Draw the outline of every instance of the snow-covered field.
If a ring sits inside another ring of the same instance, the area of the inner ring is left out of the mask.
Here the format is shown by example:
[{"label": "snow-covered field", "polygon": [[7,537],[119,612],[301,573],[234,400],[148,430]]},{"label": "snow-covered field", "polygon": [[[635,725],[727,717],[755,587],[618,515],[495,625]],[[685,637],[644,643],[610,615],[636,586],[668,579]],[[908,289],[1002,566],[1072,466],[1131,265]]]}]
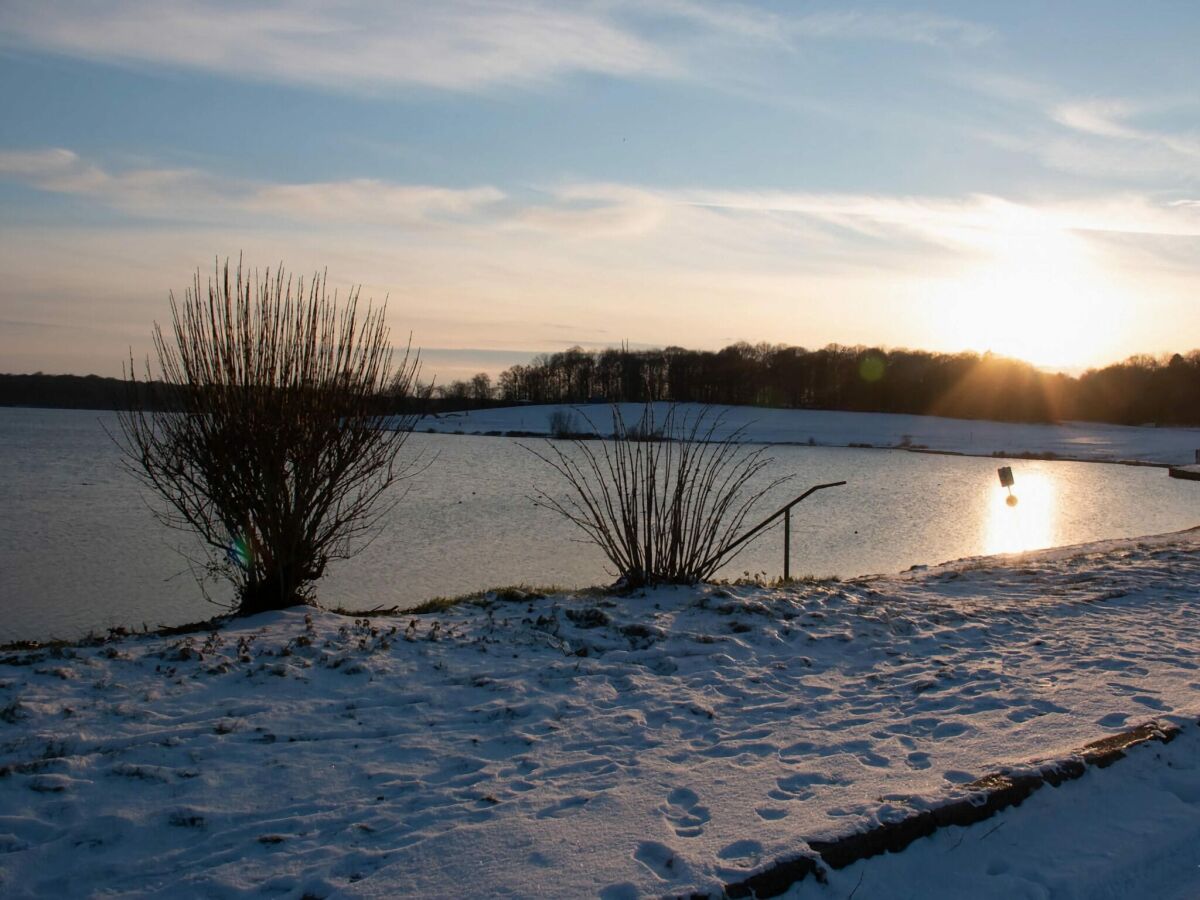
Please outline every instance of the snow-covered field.
[{"label": "snow-covered field", "polygon": [[[867,444],[877,447],[917,447],[975,455],[1053,454],[1065,459],[1186,464],[1196,462],[1195,451],[1200,448],[1200,429],[1135,427],[1076,422],[1055,425],[1021,424],[908,415],[741,407],[714,407],[713,412],[722,414],[726,429],[745,427],[745,440],[764,443],[789,443],[840,446]],[[445,433],[485,434],[491,432],[521,432],[549,434],[551,417],[557,412],[574,413],[583,431],[586,415],[602,433],[611,433],[611,407],[602,404],[576,407],[561,405],[511,407],[426,417],[419,422],[416,429]],[[622,416],[629,422],[637,422],[643,407],[638,404],[621,404]],[[693,415],[701,406],[683,403],[679,409]],[[660,418],[667,405],[658,404]]]},{"label": "snow-covered field", "polygon": [[[3,653],[0,657],[0,890],[3,896],[628,897],[711,891],[806,849],[806,840],[843,835],[962,795],[962,786],[984,774],[1055,758],[1106,734],[1154,719],[1184,727],[1175,744],[1140,748],[1109,769],[1034,795],[1025,805],[967,830],[950,828],[894,857],[879,857],[794,888],[796,896],[845,897],[862,877],[858,897],[963,896],[964,879],[986,879],[971,896],[1043,896],[1091,859],[1109,866],[1104,884],[1120,884],[1169,857],[1165,888],[1200,894],[1200,870],[1191,867],[1200,812],[1200,733],[1200,529],[1171,535],[1011,557],[968,560],[932,569],[841,583],[660,589],[627,597],[591,594],[499,599],[425,615],[353,620],[318,611],[271,614],[185,637],[130,637],[95,646]],[[1164,841],[1186,840],[1188,857]]]}]

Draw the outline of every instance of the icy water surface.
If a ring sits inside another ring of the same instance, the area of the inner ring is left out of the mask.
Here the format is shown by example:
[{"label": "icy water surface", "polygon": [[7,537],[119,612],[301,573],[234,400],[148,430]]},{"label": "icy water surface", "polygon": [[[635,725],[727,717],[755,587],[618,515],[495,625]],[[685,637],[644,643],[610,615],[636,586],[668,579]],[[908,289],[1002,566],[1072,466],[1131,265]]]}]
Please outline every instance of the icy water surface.
[{"label": "icy water surface", "polygon": [[[794,481],[778,490],[763,515],[813,484],[846,479],[848,486],[819,492],[793,511],[792,574],[851,576],[900,570],[970,556],[1169,531],[1200,524],[1200,489],[1168,478],[1163,469],[1077,463],[1006,461],[1013,467],[1019,504],[1007,507],[994,460],[874,450],[781,446],[772,448],[774,474],[796,474]],[[102,428],[116,426],[113,414],[67,410],[0,409],[0,640],[73,636],[114,625],[169,624],[205,618],[220,610],[206,602],[180,551],[196,553],[186,536],[166,531],[154,520],[138,485],[118,465],[118,453]],[[429,462],[397,507],[380,537],[355,559],[335,565],[320,586],[320,600],[330,606],[364,608],[414,605],[428,598],[517,583],[581,586],[612,581],[597,550],[576,541],[573,527],[528,501],[534,484],[555,476],[515,441],[507,438],[414,434],[407,448]],[[782,529],[776,528],[735,561],[723,575],[782,573]],[[229,588],[219,584],[207,586],[214,599],[228,600]]]}]

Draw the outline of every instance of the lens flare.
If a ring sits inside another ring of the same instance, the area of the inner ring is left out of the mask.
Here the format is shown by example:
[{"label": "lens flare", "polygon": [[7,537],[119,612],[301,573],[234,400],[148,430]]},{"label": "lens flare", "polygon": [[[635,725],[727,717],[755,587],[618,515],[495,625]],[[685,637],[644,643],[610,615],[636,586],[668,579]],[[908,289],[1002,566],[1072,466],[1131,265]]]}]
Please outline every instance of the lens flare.
[{"label": "lens flare", "polygon": [[253,559],[252,547],[244,535],[238,535],[232,540],[227,549],[226,554],[229,561],[245,570],[249,570]]}]

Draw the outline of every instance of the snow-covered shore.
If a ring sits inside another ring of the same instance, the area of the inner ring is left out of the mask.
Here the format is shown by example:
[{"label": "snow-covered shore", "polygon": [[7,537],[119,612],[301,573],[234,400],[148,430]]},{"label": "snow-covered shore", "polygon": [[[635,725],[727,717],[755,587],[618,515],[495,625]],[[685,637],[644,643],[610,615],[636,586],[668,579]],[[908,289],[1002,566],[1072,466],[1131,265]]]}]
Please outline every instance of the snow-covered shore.
[{"label": "snow-covered shore", "polygon": [[[351,620],[328,613],[298,610],[238,621],[210,635],[128,637],[99,645],[5,652],[0,660],[0,889],[5,896],[477,896],[630,897],[713,890],[799,851],[812,839],[838,836],[952,799],[978,776],[1055,757],[1098,737],[1154,718],[1194,729],[1200,697],[1200,529],[1171,535],[957,563],[895,576],[774,588],[738,586],[661,589],[626,597],[591,594],[500,598],[417,616]],[[1194,767],[1175,769],[1175,799],[1198,821],[1200,784]],[[835,896],[814,883],[796,887],[797,896]],[[1179,744],[1194,763],[1197,735],[1187,733]],[[831,882],[852,889],[856,866]],[[920,842],[895,859],[932,852]]]},{"label": "snow-covered shore", "polygon": [[[974,455],[1051,455],[1064,459],[1181,465],[1195,462],[1195,451],[1200,448],[1200,429],[1136,427],[1077,422],[1057,424],[1023,424],[896,414],[777,409],[754,407],[713,407],[713,412],[722,416],[724,428],[719,434],[741,427],[747,442],[917,448]],[[587,430],[585,415],[605,434],[611,431],[611,407],[602,404],[579,406],[558,405],[509,407],[424,417],[416,430],[443,433],[485,434],[514,432],[543,435],[551,433],[551,419],[558,413],[574,415],[582,430]],[[638,404],[621,404],[621,414],[628,421],[637,422],[643,408]],[[689,415],[702,408],[695,404],[680,405]],[[660,418],[667,405],[658,404]]]},{"label": "snow-covered shore", "polygon": [[1126,900],[1137,897],[1165,900],[1192,900],[1200,895],[1200,730],[1193,722],[1168,745],[1152,743],[1130,749],[1128,757],[1109,768],[1086,771],[1081,780],[1038,792],[1022,804],[969,828],[949,827],[919,840],[900,853],[872,857],[827,875],[828,885],[816,885],[812,879],[798,884],[784,896],[797,900],[855,897],[889,900],[913,898],[967,898],[974,900],[1007,900],[1039,897],[1060,900]]}]

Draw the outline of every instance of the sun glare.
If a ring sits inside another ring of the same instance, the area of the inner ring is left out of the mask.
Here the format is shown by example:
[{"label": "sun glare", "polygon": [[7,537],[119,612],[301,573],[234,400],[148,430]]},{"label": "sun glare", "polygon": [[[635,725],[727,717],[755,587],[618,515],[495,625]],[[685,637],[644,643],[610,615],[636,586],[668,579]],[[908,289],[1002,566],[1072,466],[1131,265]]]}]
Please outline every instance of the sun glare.
[{"label": "sun glare", "polygon": [[984,552],[988,554],[1021,552],[1053,546],[1056,542],[1057,512],[1054,484],[1040,472],[1021,469],[1016,472],[1017,478],[1011,492],[1018,498],[1015,505],[1008,504],[1009,491],[998,485],[990,489],[988,500]]},{"label": "sun glare", "polygon": [[988,259],[963,273],[961,277],[942,282],[934,292],[932,333],[940,334],[945,345],[1020,358],[1047,368],[1074,368],[1101,363],[1116,353],[1126,305],[1082,239],[1059,229],[1045,229],[1032,234],[1006,235],[988,248]]}]

